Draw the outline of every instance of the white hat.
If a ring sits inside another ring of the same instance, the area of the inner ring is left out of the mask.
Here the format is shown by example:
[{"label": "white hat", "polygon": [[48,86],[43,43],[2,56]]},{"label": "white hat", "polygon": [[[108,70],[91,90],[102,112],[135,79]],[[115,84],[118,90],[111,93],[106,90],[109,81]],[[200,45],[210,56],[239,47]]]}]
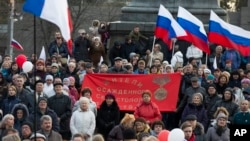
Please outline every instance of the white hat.
[{"label": "white hat", "polygon": [[169,63],[169,62],[165,60],[165,61],[162,62],[162,64],[164,64],[168,65]]},{"label": "white hat", "polygon": [[49,80],[48,79],[53,81],[53,76],[51,75],[46,75],[46,76],[45,80]]},{"label": "white hat", "polygon": [[211,74],[211,70],[206,68],[204,69],[204,73],[208,73]]},{"label": "white hat", "polygon": [[[46,140],[46,138],[43,134],[39,133],[36,133],[36,138],[44,138],[42,139]],[[35,134],[32,134],[30,138],[30,139],[34,139],[35,138]]]}]

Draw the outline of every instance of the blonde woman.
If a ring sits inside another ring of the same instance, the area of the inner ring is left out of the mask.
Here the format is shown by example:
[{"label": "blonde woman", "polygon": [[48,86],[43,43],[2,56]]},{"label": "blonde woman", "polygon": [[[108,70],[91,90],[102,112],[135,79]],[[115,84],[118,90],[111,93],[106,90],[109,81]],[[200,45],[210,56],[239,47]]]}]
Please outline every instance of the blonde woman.
[{"label": "blonde woman", "polygon": [[0,141],[2,140],[2,139],[5,135],[7,130],[13,128],[14,126],[14,116],[11,114],[6,114],[3,118],[0,124]]},{"label": "blonde woman", "polygon": [[135,119],[134,115],[133,114],[129,114],[127,112],[121,121],[120,124],[115,126],[110,132],[108,136],[108,139],[106,140],[110,141],[119,140],[119,141],[124,139],[123,136],[123,131],[124,129],[133,128],[134,123]]}]

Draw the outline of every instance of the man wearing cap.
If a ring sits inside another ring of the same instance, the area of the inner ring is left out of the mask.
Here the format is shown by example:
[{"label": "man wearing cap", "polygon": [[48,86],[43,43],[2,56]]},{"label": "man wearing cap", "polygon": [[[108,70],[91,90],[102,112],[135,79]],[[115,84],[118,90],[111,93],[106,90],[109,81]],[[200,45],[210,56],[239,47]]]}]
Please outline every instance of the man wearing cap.
[{"label": "man wearing cap", "polygon": [[50,75],[54,76],[53,77],[53,78],[58,77],[62,78],[63,76],[63,75],[58,64],[56,63],[52,63],[51,67],[51,71]]},{"label": "man wearing cap", "polygon": [[85,61],[88,60],[89,60],[89,56],[88,54],[90,46],[91,46],[90,41],[87,37],[87,34],[85,29],[81,29],[78,31],[79,35],[75,40],[74,45],[75,45],[74,48],[73,54],[77,62],[81,60]]},{"label": "man wearing cap", "polygon": [[185,120],[185,121],[190,123],[191,124],[193,129],[193,133],[195,134],[195,140],[200,141],[206,141],[206,138],[204,126],[199,122],[198,123],[196,115],[191,114],[187,116]]},{"label": "man wearing cap", "polygon": [[60,128],[59,132],[62,136],[64,140],[69,140],[71,139],[71,135],[69,125],[70,118],[72,113],[71,106],[71,99],[67,96],[63,94],[63,84],[61,83],[54,83],[54,87],[55,95],[49,98],[48,101],[48,107],[49,107],[53,110],[54,110],[58,117]]},{"label": "man wearing cap", "polygon": [[40,119],[40,121],[41,129],[36,132],[39,133],[40,133],[46,137],[46,141],[63,141],[62,136],[57,132],[52,129],[52,125],[53,123],[52,118],[48,115],[43,115]]},{"label": "man wearing cap", "polygon": [[29,116],[29,120],[30,122],[34,122],[35,121],[35,117],[36,115],[36,120],[37,124],[36,125],[36,129],[34,130],[39,130],[40,128],[40,122],[39,122],[41,117],[44,115],[48,115],[52,117],[53,125],[52,123],[52,128],[53,130],[58,132],[59,130],[59,126],[58,117],[56,113],[51,109],[47,106],[47,98],[43,97],[39,97],[41,98],[38,98],[38,106],[37,110],[33,110]]},{"label": "man wearing cap", "polygon": [[135,69],[134,74],[148,74],[148,70],[146,68],[146,61],[143,59],[139,59],[137,65],[138,66],[136,70]]},{"label": "man wearing cap", "polygon": [[128,71],[126,69],[122,67],[122,58],[121,57],[117,57],[113,60],[115,61],[115,65],[109,69],[108,68],[108,73],[117,74],[124,74]]},{"label": "man wearing cap", "polygon": [[26,140],[30,139],[31,136],[33,131],[33,124],[31,122],[25,121],[26,122],[22,123],[21,130],[21,135],[20,135],[22,140],[28,139]]},{"label": "man wearing cap", "polygon": [[181,102],[177,109],[178,109],[178,111],[183,109],[188,102],[189,104],[192,100],[192,97],[194,93],[201,93],[204,99],[203,101],[203,105],[205,102],[205,98],[206,92],[205,88],[201,87],[198,82],[198,77],[195,76],[191,78],[191,86],[185,90],[184,97]]}]

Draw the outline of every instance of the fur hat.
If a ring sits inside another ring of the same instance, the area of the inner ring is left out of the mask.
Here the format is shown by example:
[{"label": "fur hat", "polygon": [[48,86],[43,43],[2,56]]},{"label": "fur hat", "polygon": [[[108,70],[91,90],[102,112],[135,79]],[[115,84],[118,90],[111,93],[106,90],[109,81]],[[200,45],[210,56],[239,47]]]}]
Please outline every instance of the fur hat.
[{"label": "fur hat", "polygon": [[111,98],[115,100],[115,98],[114,94],[110,93],[108,93],[105,95],[105,99]]},{"label": "fur hat", "polygon": [[120,123],[122,124],[126,123],[130,121],[135,121],[135,118],[133,114],[130,114],[126,113]]},{"label": "fur hat", "polygon": [[217,122],[220,118],[225,118],[223,119],[228,120],[228,116],[223,113],[219,113],[216,118]]}]

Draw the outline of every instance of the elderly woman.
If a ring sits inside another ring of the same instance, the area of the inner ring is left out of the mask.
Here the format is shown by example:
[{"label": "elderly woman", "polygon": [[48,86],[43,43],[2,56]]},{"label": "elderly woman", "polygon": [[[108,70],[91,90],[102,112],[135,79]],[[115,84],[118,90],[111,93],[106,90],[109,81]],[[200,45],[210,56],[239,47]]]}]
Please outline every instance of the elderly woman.
[{"label": "elderly woman", "polygon": [[229,141],[230,139],[230,130],[227,126],[228,115],[227,117],[225,114],[221,113],[217,116],[216,121],[216,125],[212,127],[209,128],[206,134],[206,137],[207,141],[218,141],[216,140],[225,141]]},{"label": "elderly woman", "polygon": [[3,118],[0,125],[0,141],[2,140],[2,137],[6,135],[6,131],[9,129],[13,128],[14,126],[14,116],[10,114],[6,114]]},{"label": "elderly woman", "polygon": [[[156,120],[161,120],[162,118],[160,111],[157,105],[153,102],[151,100],[152,93],[148,90],[145,90],[142,94],[142,101],[137,105],[134,113],[135,117],[136,118],[140,117],[144,118],[147,122],[147,123],[151,123]],[[146,111],[148,112],[145,112]]]},{"label": "elderly woman", "polygon": [[94,113],[90,110],[89,109],[89,99],[85,97],[81,97],[79,101],[80,104],[80,108],[74,112],[73,113],[70,122],[70,128],[72,135],[76,134],[77,133],[82,133],[87,141],[91,141],[93,136],[96,125],[96,122]]},{"label": "elderly woman", "polygon": [[98,68],[98,64],[100,61],[102,56],[103,59],[103,61],[106,56],[105,55],[105,49],[101,41],[100,37],[94,37],[92,40],[92,42],[89,50],[89,54],[90,58],[93,63],[94,68],[98,69],[96,68]]},{"label": "elderly woman", "polygon": [[109,93],[105,95],[105,99],[100,106],[100,108],[97,115],[97,119],[98,131],[103,135],[105,140],[107,139],[109,133],[112,129],[114,126],[119,124],[120,116],[120,112],[119,107],[116,101],[114,94]]},{"label": "elderly woman", "polygon": [[152,64],[152,60],[156,59],[157,58],[161,60],[159,61],[163,61],[163,53],[161,51],[161,45],[159,44],[155,44],[153,50],[153,51],[151,54],[149,50],[148,50],[147,54],[146,58],[147,56],[147,63],[148,61],[147,66],[151,66]]},{"label": "elderly woman", "polygon": [[108,136],[108,137],[107,141],[120,141],[124,139],[123,136],[123,132],[124,130],[129,128],[133,128],[134,123],[135,119],[135,118],[133,114],[129,114],[127,112],[121,121],[120,124],[115,126],[110,132]]}]

